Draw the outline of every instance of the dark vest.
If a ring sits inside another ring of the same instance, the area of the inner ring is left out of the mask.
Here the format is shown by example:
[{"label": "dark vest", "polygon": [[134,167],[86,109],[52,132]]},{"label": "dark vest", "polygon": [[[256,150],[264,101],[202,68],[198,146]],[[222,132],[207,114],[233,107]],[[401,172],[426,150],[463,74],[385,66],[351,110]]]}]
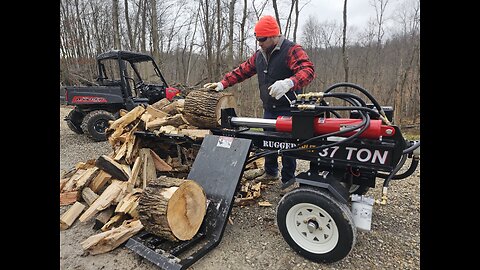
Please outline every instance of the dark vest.
[{"label": "dark vest", "polygon": [[[259,50],[256,56],[255,62],[259,87],[260,91],[260,96],[263,103],[263,108],[267,110],[287,110],[290,108],[290,104],[284,96],[278,100],[269,95],[268,87],[278,80],[282,80],[290,77],[294,74],[293,71],[288,68],[287,61],[287,54],[289,49],[295,44],[285,38],[279,50],[274,50],[271,55],[268,63],[263,55]],[[291,90],[286,93],[290,100],[295,100],[295,95]],[[297,94],[302,93],[301,89],[296,90]]]}]

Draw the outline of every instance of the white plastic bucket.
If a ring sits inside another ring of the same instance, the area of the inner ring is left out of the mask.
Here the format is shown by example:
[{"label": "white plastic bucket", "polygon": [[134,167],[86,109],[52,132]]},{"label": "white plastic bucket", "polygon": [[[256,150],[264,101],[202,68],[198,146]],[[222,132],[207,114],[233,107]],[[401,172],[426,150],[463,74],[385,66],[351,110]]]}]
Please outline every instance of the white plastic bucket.
[{"label": "white plastic bucket", "polygon": [[355,225],[359,230],[366,231],[370,231],[371,229],[372,213],[373,209],[374,199],[370,197],[367,197],[363,195],[360,196],[356,194],[352,194],[352,210],[353,220]]}]

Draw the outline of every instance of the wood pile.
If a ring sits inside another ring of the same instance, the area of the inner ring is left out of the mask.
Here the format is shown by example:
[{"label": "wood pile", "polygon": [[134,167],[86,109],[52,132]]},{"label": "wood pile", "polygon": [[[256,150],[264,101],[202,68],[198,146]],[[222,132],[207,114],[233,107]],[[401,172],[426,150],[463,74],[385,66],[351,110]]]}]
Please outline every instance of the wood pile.
[{"label": "wood pile", "polygon": [[[60,229],[65,230],[71,227],[77,219],[81,222],[95,220],[94,229],[103,231],[88,238],[81,243],[83,249],[92,255],[107,252],[116,248],[143,228],[148,231],[172,241],[189,240],[196,234],[203,220],[206,211],[207,199],[201,187],[192,180],[181,177],[187,175],[199,149],[190,147],[158,145],[154,148],[133,133],[137,131],[150,131],[156,134],[178,134],[189,137],[194,141],[200,142],[207,135],[212,133],[208,128],[217,127],[220,122],[220,109],[235,106],[232,94],[209,91],[191,91],[186,99],[181,99],[171,102],[165,99],[151,105],[138,106],[130,111],[121,111],[118,119],[111,122],[107,131],[108,141],[113,150],[110,154],[101,156],[96,159],[77,163],[74,168],[64,173],[60,179],[60,206],[70,205],[60,217]],[[260,185],[255,185],[253,193],[246,188],[243,198],[258,198],[260,194]]]}]

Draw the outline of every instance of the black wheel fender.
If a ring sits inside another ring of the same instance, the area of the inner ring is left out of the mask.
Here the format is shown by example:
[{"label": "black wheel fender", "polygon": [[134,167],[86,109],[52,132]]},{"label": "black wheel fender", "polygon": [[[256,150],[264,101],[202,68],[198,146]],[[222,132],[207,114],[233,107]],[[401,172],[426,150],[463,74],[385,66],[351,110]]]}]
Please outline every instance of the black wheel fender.
[{"label": "black wheel fender", "polygon": [[111,113],[107,111],[103,110],[95,110],[88,113],[84,118],[82,122],[81,127],[84,133],[94,141],[105,141],[107,138],[106,133],[106,129],[109,126],[108,121],[115,120],[115,116]]},{"label": "black wheel fender", "polygon": [[[347,204],[339,202],[335,197],[326,190],[321,188],[309,186],[301,187],[284,195],[277,207],[277,225],[282,235],[291,248],[299,254],[304,257],[315,262],[328,263],[339,261],[347,256],[355,246],[357,230],[353,220],[352,214]],[[311,222],[318,224],[318,227],[309,231],[306,225]]]},{"label": "black wheel fender", "polygon": [[81,124],[85,115],[85,114],[81,112],[76,110],[77,109],[72,109],[69,113],[65,119],[66,122],[68,127],[74,132],[78,134],[82,134],[84,133],[81,127]]}]

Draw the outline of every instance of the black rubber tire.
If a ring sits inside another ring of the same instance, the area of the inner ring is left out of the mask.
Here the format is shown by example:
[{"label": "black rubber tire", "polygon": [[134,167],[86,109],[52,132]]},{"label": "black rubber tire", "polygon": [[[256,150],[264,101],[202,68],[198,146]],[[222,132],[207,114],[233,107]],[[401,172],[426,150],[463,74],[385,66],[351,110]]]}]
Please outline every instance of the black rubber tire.
[{"label": "black rubber tire", "polygon": [[[330,263],[338,261],[346,257],[351,251],[355,245],[357,232],[350,209],[346,204],[339,202],[326,190],[319,188],[307,186],[298,188],[286,194],[280,201],[277,207],[277,225],[282,235],[291,248],[299,254],[304,257],[315,262],[326,263]],[[317,229],[309,236],[319,234],[324,237],[321,241],[329,237],[333,240],[326,240],[325,243],[320,242],[316,243],[308,238],[307,231],[303,232],[302,223],[297,221],[300,219],[306,219],[307,216],[314,216],[317,212],[325,218],[322,222],[328,220],[327,224],[321,224],[325,230]],[[287,227],[287,219],[294,217],[294,221],[290,226],[293,238]],[[295,209],[308,209],[307,214],[303,218],[303,210],[296,214]],[[331,218],[321,214],[320,210],[326,212]],[[309,205],[315,205],[311,209],[316,211],[308,210]],[[287,216],[290,209],[293,211]],[[303,248],[309,246],[310,251],[305,248]],[[331,230],[330,234],[327,233]],[[304,242],[299,244],[298,242]]]},{"label": "black rubber tire", "polygon": [[81,124],[84,117],[84,114],[74,109],[72,109],[69,113],[67,117],[67,118],[71,120],[66,120],[67,125],[71,130],[77,134],[82,134],[84,133],[81,127]]},{"label": "black rubber tire", "polygon": [[96,110],[88,113],[84,118],[82,122],[81,127],[83,131],[88,137],[97,142],[107,140],[106,132],[105,131],[109,125],[108,121],[115,120],[115,118],[113,114],[107,111],[101,110]]},{"label": "black rubber tire", "polygon": [[349,190],[350,195],[351,194],[364,195],[368,192],[370,188],[369,186],[359,185],[352,185]]}]

